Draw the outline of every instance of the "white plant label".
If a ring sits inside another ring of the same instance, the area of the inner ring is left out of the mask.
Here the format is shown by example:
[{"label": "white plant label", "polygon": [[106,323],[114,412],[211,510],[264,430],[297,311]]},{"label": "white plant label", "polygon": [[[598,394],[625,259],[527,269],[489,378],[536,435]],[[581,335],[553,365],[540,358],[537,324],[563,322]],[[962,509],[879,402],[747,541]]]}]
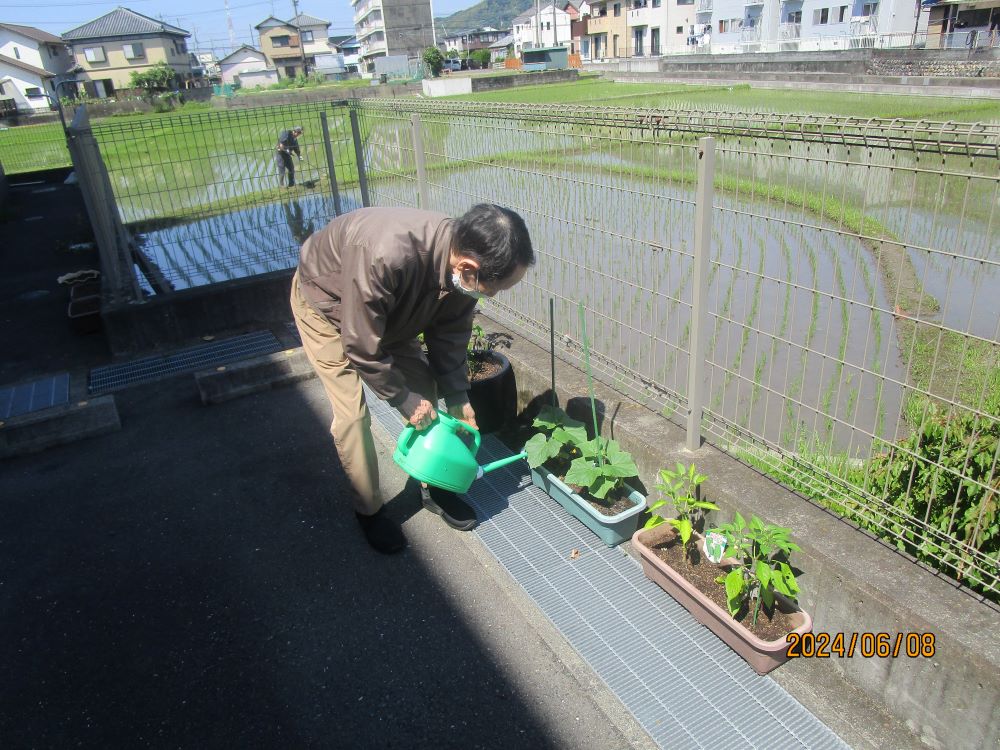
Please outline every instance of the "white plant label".
[{"label": "white plant label", "polygon": [[719,563],[723,558],[727,542],[725,535],[717,531],[709,531],[705,537],[705,547],[706,555],[712,563]]}]

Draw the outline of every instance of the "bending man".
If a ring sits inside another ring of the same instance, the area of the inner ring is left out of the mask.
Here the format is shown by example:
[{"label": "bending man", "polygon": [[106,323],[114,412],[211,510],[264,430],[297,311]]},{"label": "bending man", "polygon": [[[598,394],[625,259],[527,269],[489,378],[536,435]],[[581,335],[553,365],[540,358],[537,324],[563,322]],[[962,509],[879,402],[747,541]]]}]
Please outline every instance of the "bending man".
[{"label": "bending man", "polygon": [[[382,510],[377,459],[361,382],[394,407],[419,430],[432,424],[439,395],[443,396],[449,413],[475,426],[475,414],[469,403],[466,355],[476,301],[517,285],[535,259],[527,228],[518,213],[493,205],[479,204],[456,221],[439,213],[411,209],[365,208],[338,217],[304,243],[292,285],[291,305],[304,348],[332,403],[333,417],[331,429],[341,462],[353,488],[354,511],[370,545],[382,553],[397,552],[406,545],[402,530]],[[442,517],[450,526],[465,531],[477,522],[473,510],[453,493],[432,487],[421,495],[424,507]],[[416,338],[423,332],[426,355]]]}]

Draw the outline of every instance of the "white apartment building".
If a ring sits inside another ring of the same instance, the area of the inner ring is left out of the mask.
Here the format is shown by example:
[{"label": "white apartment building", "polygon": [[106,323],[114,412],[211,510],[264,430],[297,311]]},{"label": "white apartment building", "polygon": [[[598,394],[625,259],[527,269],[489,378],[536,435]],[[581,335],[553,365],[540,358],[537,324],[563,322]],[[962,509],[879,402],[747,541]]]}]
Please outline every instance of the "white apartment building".
[{"label": "white apartment building", "polygon": [[628,15],[628,47],[624,57],[690,52],[726,53],[835,50],[869,46],[908,46],[913,39],[914,30],[921,41],[927,29],[927,13],[917,14],[917,7],[912,0],[679,0],[631,0]]}]

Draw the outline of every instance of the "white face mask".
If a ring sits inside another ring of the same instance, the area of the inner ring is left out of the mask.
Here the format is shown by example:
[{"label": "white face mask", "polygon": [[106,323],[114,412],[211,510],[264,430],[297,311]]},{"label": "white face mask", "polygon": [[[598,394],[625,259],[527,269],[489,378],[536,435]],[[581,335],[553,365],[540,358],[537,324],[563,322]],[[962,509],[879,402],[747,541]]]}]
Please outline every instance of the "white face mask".
[{"label": "white face mask", "polygon": [[[485,293],[472,289],[468,289],[463,286],[461,278],[461,274],[457,271],[453,271],[452,276],[452,282],[455,289],[464,294],[478,300],[486,297]],[[478,271],[477,273],[477,287],[478,285]]]}]

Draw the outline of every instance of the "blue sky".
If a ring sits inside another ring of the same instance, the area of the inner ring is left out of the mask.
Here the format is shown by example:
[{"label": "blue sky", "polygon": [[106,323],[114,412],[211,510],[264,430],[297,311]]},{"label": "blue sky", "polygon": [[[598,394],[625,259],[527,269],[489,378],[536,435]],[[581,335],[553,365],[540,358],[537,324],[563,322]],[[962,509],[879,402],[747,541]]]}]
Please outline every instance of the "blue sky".
[{"label": "blue sky", "polygon": [[[58,35],[107,13],[119,5],[178,26],[192,33],[190,47],[195,48],[195,37],[200,48],[225,53],[230,46],[224,0],[120,0],[116,2],[99,2],[92,0],[46,2],[40,3],[29,0],[0,0],[0,22],[30,25]],[[229,0],[233,27],[237,44],[250,42],[253,26],[272,14],[284,20],[294,15],[292,0]],[[349,0],[318,2],[299,0],[299,11],[331,22],[330,35],[353,34],[352,9]],[[443,16],[474,4],[477,0],[432,0],[434,16]]]}]

